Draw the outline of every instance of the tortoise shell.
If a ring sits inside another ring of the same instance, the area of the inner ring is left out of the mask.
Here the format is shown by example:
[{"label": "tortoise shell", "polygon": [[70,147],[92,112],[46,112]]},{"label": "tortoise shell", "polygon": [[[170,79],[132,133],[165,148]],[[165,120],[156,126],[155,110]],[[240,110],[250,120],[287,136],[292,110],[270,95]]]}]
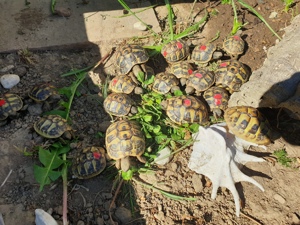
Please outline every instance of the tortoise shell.
[{"label": "tortoise shell", "polygon": [[192,52],[191,59],[197,64],[206,64],[211,60],[216,49],[217,48],[216,45],[212,44],[213,43],[209,43],[205,45],[202,45],[204,44],[198,45],[194,48]]},{"label": "tortoise shell", "polygon": [[73,176],[74,178],[83,179],[87,179],[96,176],[102,172],[105,168],[106,167],[106,163],[105,150],[101,147],[87,147],[77,154],[72,163],[72,170]]},{"label": "tortoise shell", "polygon": [[179,81],[176,77],[176,76],[170,73],[166,73],[162,72],[162,73],[157,74],[154,79],[152,89],[153,91],[158,93],[161,94],[165,94],[169,92],[174,92],[174,90],[179,90],[178,84],[179,86]]},{"label": "tortoise shell", "polygon": [[108,113],[115,116],[125,116],[129,114],[132,110],[132,108],[135,104],[133,100],[126,94],[122,93],[110,93],[105,99],[103,103],[104,110]]},{"label": "tortoise shell", "polygon": [[226,88],[230,93],[236,92],[240,90],[240,88],[244,83],[248,81],[250,74],[248,70],[243,63],[240,62],[236,60],[232,60],[228,61],[225,61],[219,64],[218,68],[215,72],[216,78],[216,85],[219,86]]},{"label": "tortoise shell", "polygon": [[243,54],[245,46],[245,43],[243,39],[238,35],[235,35],[228,37],[224,39],[223,46],[224,51],[229,54],[232,58],[236,59],[238,55]]},{"label": "tortoise shell", "polygon": [[223,111],[227,108],[229,99],[229,94],[224,88],[218,87],[212,87],[210,88],[204,92],[203,96],[210,108],[213,113],[218,115],[219,117],[221,114],[221,110]]},{"label": "tortoise shell", "polygon": [[145,152],[145,137],[142,131],[141,127],[136,121],[122,120],[113,123],[109,126],[106,132],[105,143],[108,155],[111,159],[118,160],[124,158],[128,156],[134,156],[140,159],[141,155]]},{"label": "tortoise shell", "polygon": [[57,93],[54,86],[47,84],[42,84],[37,86],[36,86],[32,88],[30,92],[29,91],[28,96],[32,99],[37,102],[41,102],[44,101],[52,95]]},{"label": "tortoise shell", "polygon": [[247,141],[261,145],[267,145],[271,143],[270,137],[271,131],[270,125],[267,120],[256,108],[249,106],[236,106],[234,107],[230,107],[226,110],[224,114],[224,118],[230,131],[238,137]]},{"label": "tortoise shell", "polygon": [[34,130],[40,135],[46,138],[52,139],[53,138],[57,138],[61,136],[64,133],[71,130],[71,128],[68,124],[67,121],[60,116],[56,115],[49,115],[42,117],[37,121],[34,124]]},{"label": "tortoise shell", "polygon": [[186,58],[189,56],[189,47],[186,42],[185,42],[182,40],[175,40],[171,41],[162,47],[161,52],[161,53],[168,63],[172,63],[177,62]]},{"label": "tortoise shell", "polygon": [[23,101],[22,101],[21,97],[15,94],[11,94],[7,93],[8,94],[4,94],[1,98],[0,96],[0,121],[3,120],[5,120],[8,116],[13,115],[18,111],[22,109],[23,105]]},{"label": "tortoise shell", "polygon": [[122,45],[117,49],[116,54],[116,65],[119,67],[121,75],[125,75],[129,73],[133,66],[147,62],[149,60],[149,56],[147,52],[142,46],[126,44],[127,45]]},{"label": "tortoise shell", "polygon": [[181,61],[174,63],[170,65],[170,73],[171,73],[177,77],[180,81],[181,85],[185,85],[188,78],[193,72],[194,69],[192,65],[187,61]]},{"label": "tortoise shell", "polygon": [[191,94],[195,92],[196,95],[199,95],[206,90],[212,86],[215,82],[215,76],[213,72],[201,68],[197,70],[193,72],[194,73],[190,76],[189,77],[186,83],[186,88],[185,90],[187,94]]},{"label": "tortoise shell", "polygon": [[191,96],[175,96],[162,101],[161,105],[164,110],[166,110],[167,115],[173,122],[177,124],[190,123],[204,123],[208,121],[208,111],[206,105],[199,99],[195,97]]},{"label": "tortoise shell", "polygon": [[137,84],[133,81],[131,77],[126,75],[120,75],[115,77],[110,81],[109,86],[109,90],[110,90],[115,93],[122,93],[129,94],[133,92],[137,93],[135,94],[140,94],[143,92],[142,88],[137,86]]}]

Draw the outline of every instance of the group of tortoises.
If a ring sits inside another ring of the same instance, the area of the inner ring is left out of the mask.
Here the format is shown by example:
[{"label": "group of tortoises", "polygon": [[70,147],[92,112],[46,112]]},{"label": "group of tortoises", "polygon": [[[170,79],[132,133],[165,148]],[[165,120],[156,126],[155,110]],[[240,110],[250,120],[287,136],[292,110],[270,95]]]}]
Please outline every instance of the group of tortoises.
[{"label": "group of tortoises", "polygon": [[[195,123],[206,124],[209,120],[210,110],[216,117],[221,115],[224,110],[224,118],[229,128],[236,136],[255,143],[265,145],[270,143],[269,135],[270,129],[267,121],[257,109],[248,106],[226,107],[230,94],[240,89],[241,85],[247,82],[250,75],[245,65],[237,60],[238,56],[243,53],[245,44],[242,38],[236,34],[224,40],[222,49],[232,59],[219,62],[216,71],[209,71],[205,66],[213,59],[220,58],[215,45],[210,43],[195,46],[191,53],[189,46],[182,40],[171,41],[162,47],[161,54],[169,65],[166,71],[157,74],[146,64],[149,59],[147,51],[141,46],[133,44],[122,44],[116,51],[116,63],[120,75],[114,77],[109,84],[110,93],[103,102],[103,106],[106,112],[113,116],[120,118],[111,124],[106,131],[105,142],[106,151],[103,147],[89,147],[82,150],[73,161],[72,170],[74,177],[83,179],[92,177],[102,172],[106,165],[106,154],[110,158],[116,160],[118,166],[127,171],[128,167],[122,166],[122,162],[127,160],[131,156],[135,156],[141,162],[145,164],[145,160],[142,156],[145,150],[145,137],[140,124],[134,120],[130,120],[126,117],[137,112],[136,107],[138,103],[132,99],[132,95],[139,95],[151,91],[164,95],[170,93],[171,97],[165,99],[160,105],[174,124]],[[71,129],[66,120],[56,115],[49,115],[40,118],[34,125],[35,132],[46,138],[56,138]],[[5,94],[0,99],[0,120],[4,120],[18,111],[24,106],[22,100],[19,96],[12,94]],[[31,90],[28,96],[38,102],[44,101],[56,91],[52,85],[41,85]],[[142,87],[137,78],[141,72],[147,77],[155,74],[153,83],[147,87]],[[172,94],[177,90],[182,90],[184,95],[177,96]]]}]

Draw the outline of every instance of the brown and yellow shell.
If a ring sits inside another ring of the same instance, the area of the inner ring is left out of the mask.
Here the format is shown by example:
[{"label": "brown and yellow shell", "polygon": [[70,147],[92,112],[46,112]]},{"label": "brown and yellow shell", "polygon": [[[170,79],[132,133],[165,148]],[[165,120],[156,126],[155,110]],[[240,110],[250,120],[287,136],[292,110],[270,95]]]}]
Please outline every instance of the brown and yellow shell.
[{"label": "brown and yellow shell", "polygon": [[23,105],[23,102],[20,96],[13,94],[7,93],[0,97],[0,121],[3,120],[4,120],[9,116],[14,114],[21,109],[22,109]]},{"label": "brown and yellow shell", "polygon": [[212,58],[213,54],[214,53],[216,49],[216,45],[211,43],[206,43],[208,44],[203,44],[195,46],[195,47],[192,52],[191,59],[197,64],[205,64],[209,62]]},{"label": "brown and yellow shell", "polygon": [[267,120],[256,108],[249,106],[236,106],[234,107],[230,107],[226,110],[224,114],[224,118],[230,131],[238,137],[247,141],[261,145],[267,145],[271,143],[270,137],[271,131],[270,125]]},{"label": "brown and yellow shell", "polygon": [[203,69],[199,69],[195,71],[194,71],[192,75],[190,76],[186,82],[186,88],[185,90],[187,94],[191,94],[195,92],[196,95],[199,95],[206,90],[212,86],[215,82],[215,76],[213,72]]},{"label": "brown and yellow shell", "polygon": [[71,130],[71,128],[68,124],[67,121],[60,116],[56,115],[48,115],[43,117],[42,117],[37,121],[34,124],[34,130],[40,135],[46,138],[50,138],[49,139],[53,138],[57,138],[61,136],[64,133]]},{"label": "brown and yellow shell", "polygon": [[132,93],[137,86],[137,84],[133,82],[133,81],[130,76],[124,75],[120,75],[115,77],[110,81],[109,86],[109,90],[110,90],[115,93],[123,93],[128,94]]},{"label": "brown and yellow shell", "polygon": [[191,96],[175,96],[164,100],[161,104],[162,108],[167,111],[166,112],[167,116],[175,123],[177,124],[192,123],[202,123],[202,124],[208,121],[208,111],[206,105],[199,99],[195,97]]},{"label": "brown and yellow shell", "polygon": [[74,178],[83,179],[87,179],[98,175],[105,169],[106,165],[106,161],[105,152],[104,148],[100,147],[95,147],[94,146],[85,148],[80,152],[79,152],[72,162],[72,170],[73,176]]},{"label": "brown and yellow shell", "polygon": [[228,53],[233,58],[237,58],[238,55],[243,54],[245,46],[245,43],[243,39],[238,35],[235,35],[228,37],[224,39],[223,46],[224,51]]},{"label": "brown and yellow shell", "polygon": [[30,92],[29,91],[28,96],[32,99],[37,102],[41,102],[46,100],[47,99],[52,95],[57,93],[54,86],[53,86],[49,84],[41,84],[32,88]]},{"label": "brown and yellow shell", "polygon": [[240,90],[240,88],[244,83],[248,81],[250,74],[248,70],[243,63],[240,62],[236,60],[228,60],[230,61],[225,61],[220,63],[216,71],[215,70],[216,81],[216,85],[219,86],[226,88],[230,93],[236,92]]},{"label": "brown and yellow shell", "polygon": [[158,93],[161,94],[165,94],[169,92],[173,92],[175,87],[175,89],[179,89],[178,84],[179,86],[179,81],[176,77],[176,76],[170,73],[164,72],[157,74],[154,79],[152,89],[153,91]]},{"label": "brown and yellow shell", "polygon": [[170,72],[178,78],[188,78],[193,72],[193,66],[187,61],[180,61],[175,63],[174,63],[170,65]]},{"label": "brown and yellow shell", "polygon": [[161,53],[168,63],[172,63],[177,62],[186,58],[189,56],[189,47],[185,41],[181,40],[174,40],[172,41],[171,41],[162,47],[161,52]]},{"label": "brown and yellow shell", "polygon": [[129,97],[129,95],[122,93],[110,93],[105,99],[103,103],[104,110],[108,113],[115,116],[125,116],[129,114],[133,106],[134,105],[135,105],[134,101]]},{"label": "brown and yellow shell", "polygon": [[208,104],[212,112],[213,110],[219,109],[224,111],[227,108],[229,99],[229,93],[224,88],[218,87],[211,87],[203,93],[203,96],[206,101]]},{"label": "brown and yellow shell", "polygon": [[144,153],[145,149],[145,137],[141,129],[141,127],[136,121],[122,120],[112,123],[108,128],[106,132],[105,143],[107,151],[109,157],[115,160],[121,159],[129,156],[133,156],[140,157]]},{"label": "brown and yellow shell", "polygon": [[133,66],[147,62],[149,60],[149,56],[147,52],[142,46],[130,44],[124,44],[126,45],[122,45],[117,49],[116,54],[116,64],[119,68],[122,75],[125,75],[129,73]]}]

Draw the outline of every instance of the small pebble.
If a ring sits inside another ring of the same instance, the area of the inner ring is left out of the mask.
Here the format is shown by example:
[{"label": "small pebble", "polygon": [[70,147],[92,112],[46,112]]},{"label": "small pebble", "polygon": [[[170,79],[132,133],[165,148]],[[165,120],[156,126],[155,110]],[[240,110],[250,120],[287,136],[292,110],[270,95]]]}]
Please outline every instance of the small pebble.
[{"label": "small pebble", "polygon": [[271,13],[269,17],[271,19],[276,18],[278,14],[278,13],[274,11],[274,12]]},{"label": "small pebble", "polygon": [[137,21],[139,22],[134,23],[133,27],[134,25],[134,29],[138,30],[145,31],[147,30],[147,26],[142,23],[143,22]]},{"label": "small pebble", "polygon": [[171,159],[172,157],[171,153],[171,149],[168,147],[166,147],[158,152],[157,157],[154,161],[156,164],[160,165],[164,165],[168,163]]},{"label": "small pebble", "polygon": [[121,206],[122,207],[118,207],[115,212],[115,216],[120,220],[122,224],[125,224],[132,220],[132,215],[130,210],[126,208]]},{"label": "small pebble", "polygon": [[36,225],[58,225],[57,223],[52,216],[43,210],[41,209],[36,209],[35,212],[36,217],[35,220]]},{"label": "small pebble", "polygon": [[77,225],[84,225],[85,224],[84,221],[80,220],[77,222]]},{"label": "small pebble", "polygon": [[279,202],[279,203],[284,204],[285,204],[286,200],[280,195],[278,194],[276,194],[272,197],[275,197],[273,198]]},{"label": "small pebble", "polygon": [[5,89],[10,89],[16,85],[20,82],[20,77],[18,75],[14,74],[6,74],[2,76],[1,75],[0,81],[2,85]]}]

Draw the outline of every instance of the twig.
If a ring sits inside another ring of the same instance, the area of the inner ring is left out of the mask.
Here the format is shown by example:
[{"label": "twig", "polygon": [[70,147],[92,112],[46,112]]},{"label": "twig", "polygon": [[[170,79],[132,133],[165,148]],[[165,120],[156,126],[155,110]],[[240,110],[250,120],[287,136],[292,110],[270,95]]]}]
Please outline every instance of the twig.
[{"label": "twig", "polygon": [[0,187],[0,189],[3,185],[4,187],[4,185],[7,181],[13,170],[10,170],[10,171],[3,182],[2,183]]},{"label": "twig", "polygon": [[250,216],[242,212],[240,212],[240,214],[253,222],[259,225],[263,225],[263,224]]},{"label": "twig", "polygon": [[112,218],[111,211],[111,207],[112,209],[113,203],[114,203],[119,192],[124,180],[122,178],[117,188],[113,198],[110,204],[109,209],[109,216],[112,224],[114,224],[114,222]]}]

